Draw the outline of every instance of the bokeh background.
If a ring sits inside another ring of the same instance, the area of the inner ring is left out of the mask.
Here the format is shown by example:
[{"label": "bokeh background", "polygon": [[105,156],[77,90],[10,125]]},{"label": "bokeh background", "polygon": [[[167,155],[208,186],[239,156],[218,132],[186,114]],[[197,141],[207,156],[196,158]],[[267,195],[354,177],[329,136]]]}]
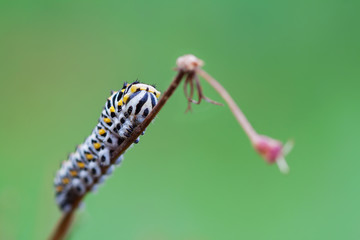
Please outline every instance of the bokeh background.
[{"label": "bokeh background", "polygon": [[[124,163],[97,193],[87,196],[83,210],[78,213],[69,239],[185,239],[189,240],[228,239],[360,239],[360,227],[359,94],[360,62],[359,1],[321,0],[288,1],[284,0],[226,1],[74,1],[0,1],[0,133],[0,239],[46,239],[61,215],[54,202],[52,181],[61,161],[90,133],[111,90],[118,90],[124,81],[140,80],[150,84],[155,83],[160,91],[165,91],[175,74],[172,69],[178,56],[192,52],[206,62],[205,69],[220,81],[230,92],[259,132],[281,140],[295,139],[296,146],[288,158],[292,173],[284,177],[275,166],[268,166],[252,149],[247,138],[227,108],[204,103],[193,107],[193,113],[184,114],[186,103],[181,87],[165,106],[138,145],[127,152]],[[204,82],[205,95],[222,102],[215,91]]]}]

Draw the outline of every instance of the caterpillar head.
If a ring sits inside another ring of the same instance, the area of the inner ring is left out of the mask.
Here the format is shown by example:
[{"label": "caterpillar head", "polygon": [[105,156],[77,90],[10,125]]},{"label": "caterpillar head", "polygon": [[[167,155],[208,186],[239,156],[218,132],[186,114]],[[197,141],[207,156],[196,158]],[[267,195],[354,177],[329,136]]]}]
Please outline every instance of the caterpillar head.
[{"label": "caterpillar head", "polygon": [[153,86],[145,84],[139,83],[135,83],[130,85],[129,85],[125,91],[125,95],[123,97],[123,102],[125,105],[124,109],[126,114],[130,117],[135,117],[136,121],[141,122],[145,119],[148,114],[150,113],[157,103],[160,96],[160,92],[156,90]]}]

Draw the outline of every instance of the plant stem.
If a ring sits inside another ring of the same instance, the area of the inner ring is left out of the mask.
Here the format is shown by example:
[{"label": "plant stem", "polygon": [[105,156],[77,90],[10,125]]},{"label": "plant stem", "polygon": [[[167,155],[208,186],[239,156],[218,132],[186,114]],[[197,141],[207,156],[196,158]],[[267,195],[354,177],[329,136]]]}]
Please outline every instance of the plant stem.
[{"label": "plant stem", "polygon": [[281,172],[285,174],[289,173],[289,168],[285,159],[285,157],[289,152],[293,145],[292,141],[284,145],[279,141],[263,135],[259,135],[254,129],[244,114],[223,86],[205,71],[200,68],[196,68],[195,72],[206,80],[221,96],[227,103],[230,109],[242,128],[248,136],[252,144],[255,149],[268,163],[272,163],[276,162]]},{"label": "plant stem", "polygon": [[196,73],[198,74],[206,80],[221,96],[227,103],[230,109],[235,117],[250,139],[252,143],[254,143],[258,136],[258,135],[244,114],[238,106],[230,95],[222,85],[206,72],[200,68],[196,68]]}]

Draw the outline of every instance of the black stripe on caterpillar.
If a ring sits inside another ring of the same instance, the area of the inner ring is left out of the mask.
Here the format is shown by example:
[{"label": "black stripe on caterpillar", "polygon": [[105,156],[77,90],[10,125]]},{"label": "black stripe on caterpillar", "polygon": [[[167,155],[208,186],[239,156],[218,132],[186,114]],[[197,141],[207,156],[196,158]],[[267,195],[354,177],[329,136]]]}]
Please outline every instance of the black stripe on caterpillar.
[{"label": "black stripe on caterpillar", "polygon": [[[97,124],[90,135],[84,142],[77,147],[75,152],[70,154],[67,160],[62,163],[60,169],[57,173],[54,180],[56,201],[62,211],[66,211],[70,209],[72,204],[77,197],[85,194],[87,187],[91,186],[96,178],[100,184],[105,176],[102,176],[101,167],[110,165],[110,161],[112,157],[112,153],[124,140],[130,136],[134,128],[141,123],[155,106],[161,93],[152,86],[135,81],[131,84],[124,83],[123,88],[117,92],[113,92],[106,102]],[[122,162],[123,156],[120,156],[114,163],[118,165]],[[114,166],[111,166],[106,173],[108,176],[113,170]],[[135,142],[139,142],[139,137]]]}]

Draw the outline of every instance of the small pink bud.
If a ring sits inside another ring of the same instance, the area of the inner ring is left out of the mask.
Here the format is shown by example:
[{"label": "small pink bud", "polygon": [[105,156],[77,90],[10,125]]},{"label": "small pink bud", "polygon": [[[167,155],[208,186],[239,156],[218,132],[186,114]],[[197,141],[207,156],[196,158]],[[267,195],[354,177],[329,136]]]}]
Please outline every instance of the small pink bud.
[{"label": "small pink bud", "polygon": [[287,164],[285,159],[285,155],[289,152],[292,147],[293,143],[291,142],[288,143],[283,146],[281,142],[263,135],[259,135],[255,138],[254,139],[253,144],[255,149],[265,160],[267,162],[270,164],[277,163],[278,166],[281,172],[285,173],[289,173],[289,168]]},{"label": "small pink bud", "polygon": [[255,141],[255,142],[254,146],[257,152],[269,163],[274,163],[278,157],[282,154],[282,146],[281,142],[278,141],[262,135],[260,135]]}]

